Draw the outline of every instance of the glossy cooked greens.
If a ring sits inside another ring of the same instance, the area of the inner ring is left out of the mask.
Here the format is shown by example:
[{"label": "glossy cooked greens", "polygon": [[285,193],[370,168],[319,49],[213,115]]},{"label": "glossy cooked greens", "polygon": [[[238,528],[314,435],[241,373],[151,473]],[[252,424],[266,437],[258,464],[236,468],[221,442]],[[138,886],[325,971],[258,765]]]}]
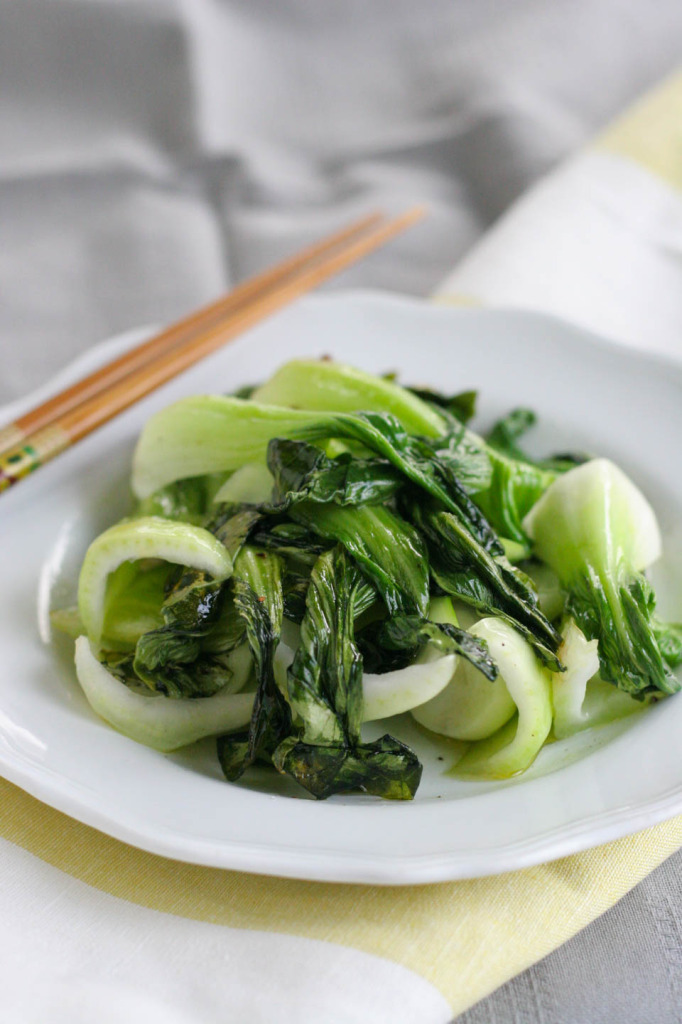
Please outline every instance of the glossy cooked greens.
[{"label": "glossy cooked greens", "polygon": [[183,400],[153,416],[143,431],[134,456],[133,487],[137,502],[130,517],[95,539],[86,556],[79,586],[79,609],[55,613],[55,623],[78,636],[76,666],[82,686],[95,711],[129,736],[165,751],[213,734],[223,772],[231,782],[261,766],[280,773],[317,798],[355,790],[390,799],[413,798],[423,770],[415,753],[393,734],[368,743],[361,723],[409,710],[425,728],[469,743],[456,769],[465,777],[508,777],[527,768],[547,740],[620,717],[679,687],[672,670],[682,659],[682,630],[655,618],[652,591],[642,573],[660,549],[655,518],[639,491],[609,463],[573,455],[534,460],[518,444],[535,417],[527,410],[514,410],[484,438],[469,428],[476,394],[440,396],[323,359],[289,362],[247,398],[207,396]]}]

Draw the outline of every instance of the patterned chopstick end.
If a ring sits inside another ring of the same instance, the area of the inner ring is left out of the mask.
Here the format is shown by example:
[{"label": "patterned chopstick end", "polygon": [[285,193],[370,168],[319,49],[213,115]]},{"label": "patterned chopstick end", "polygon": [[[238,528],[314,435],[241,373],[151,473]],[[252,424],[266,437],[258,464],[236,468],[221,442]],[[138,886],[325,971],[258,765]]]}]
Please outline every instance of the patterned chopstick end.
[{"label": "patterned chopstick end", "polygon": [[72,443],[68,434],[58,426],[52,426],[37,432],[21,444],[0,456],[0,492],[5,491],[65,449]]}]

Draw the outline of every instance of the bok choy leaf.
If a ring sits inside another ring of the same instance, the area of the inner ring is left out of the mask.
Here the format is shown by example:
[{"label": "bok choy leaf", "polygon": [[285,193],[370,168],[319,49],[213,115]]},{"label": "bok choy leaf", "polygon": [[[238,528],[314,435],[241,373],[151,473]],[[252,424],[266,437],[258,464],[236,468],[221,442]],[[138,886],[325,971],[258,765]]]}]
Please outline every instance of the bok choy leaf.
[{"label": "bok choy leaf", "polygon": [[451,623],[431,621],[414,616],[402,616],[390,618],[380,624],[375,640],[377,644],[385,650],[408,651],[413,658],[424,645],[428,644],[444,654],[458,654],[471,663],[489,680],[494,680],[497,676],[497,667],[491,658],[486,644],[468,632]]},{"label": "bok choy leaf", "polygon": [[366,575],[375,585],[391,615],[400,613],[425,615],[428,607],[429,593],[428,559],[420,537],[411,525],[383,506],[343,507],[302,502],[291,508],[290,513],[298,522],[325,538],[340,542],[352,556]]},{"label": "bok choy leaf", "polygon": [[449,398],[433,392],[402,388],[391,380],[380,378],[329,360],[318,361],[294,361],[283,366],[268,383],[254,393],[254,400],[309,410],[316,409],[326,412],[375,412],[391,414],[408,434],[420,436],[453,468],[460,483],[479,500],[489,519],[501,534],[522,544],[526,540],[521,524],[523,517],[558,472],[570,467],[572,457],[533,463],[516,445],[518,438],[535,420],[534,414],[526,410],[517,410],[493,428],[491,444],[464,426],[474,413],[476,392],[465,392]]},{"label": "bok choy leaf", "polygon": [[99,660],[86,636],[81,636],[76,643],[76,671],[81,686],[92,709],[117,730],[140,743],[161,751],[172,751],[207,736],[240,728],[248,722],[252,712],[253,694],[237,692],[245,683],[251,668],[250,652],[243,646],[231,653],[227,666],[232,683],[212,696],[199,699],[172,700],[164,696],[141,692],[123,684],[119,676],[112,671],[112,666]]},{"label": "bok choy leaf", "polygon": [[[105,531],[88,549],[79,580],[78,607],[54,613],[53,624],[79,637],[76,658],[81,685],[95,711],[126,734],[163,750],[213,734],[225,778],[235,781],[256,762],[277,769],[317,799],[356,789],[390,799],[411,799],[422,770],[415,753],[392,735],[364,743],[361,723],[408,710],[425,727],[471,745],[458,765],[459,775],[504,779],[528,767],[551,732],[561,738],[624,715],[680,688],[672,670],[682,663],[682,625],[660,621],[645,570],[661,551],[655,514],[633,484],[608,461],[569,455],[536,460],[524,451],[523,438],[536,419],[528,409],[513,409],[484,438],[469,428],[477,394],[450,395],[398,386],[393,375],[378,377],[332,361],[303,359],[287,363],[264,384],[229,396],[187,398],[152,416],[140,436],[133,462],[134,516]],[[236,693],[250,679],[249,694]]]},{"label": "bok choy leaf", "polygon": [[332,360],[293,360],[285,364],[264,384],[253,392],[252,398],[256,402],[279,406],[330,413],[350,413],[371,410],[390,413],[409,433],[428,436],[438,436],[442,430],[442,420],[438,412],[415,394],[384,377],[380,377]]},{"label": "bok choy leaf", "polygon": [[[227,593],[223,581],[218,581],[200,568],[182,567],[167,579],[165,598],[161,609],[164,625],[143,635],[137,640],[133,665],[134,675],[152,689],[171,697],[208,697],[222,688],[229,678],[227,656],[243,639],[244,629],[235,612],[232,595]],[[231,559],[235,558],[249,533],[260,517],[254,510],[221,505],[208,525],[209,532],[221,543]]]},{"label": "bok choy leaf", "polygon": [[321,449],[302,441],[274,439],[268,445],[268,466],[275,482],[273,504],[278,512],[285,512],[292,504],[305,500],[318,503],[333,503],[343,506],[351,505],[380,504],[392,498],[404,481],[400,473],[386,460],[357,458],[346,452],[330,459]]},{"label": "bok choy leaf", "polygon": [[291,712],[287,701],[277,685],[274,672],[274,657],[281,633],[283,612],[282,563],[279,557],[267,551],[248,546],[243,548],[235,562],[235,605],[245,624],[247,640],[254,660],[257,686],[248,732],[219,737],[217,747],[219,762],[228,781],[237,780],[250,765],[259,760],[268,762],[280,742],[289,734],[291,725]]},{"label": "bok choy leaf", "polygon": [[79,612],[87,633],[97,645],[101,640],[105,616],[107,583],[109,575],[125,562],[153,558],[194,568],[218,581],[228,578],[232,571],[232,559],[223,544],[207,530],[196,526],[152,516],[123,521],[105,531],[94,540],[86,553],[79,579],[78,592]]},{"label": "bok choy leaf", "polygon": [[601,678],[642,699],[648,694],[676,692],[681,687],[658,644],[654,593],[641,571],[658,558],[661,548],[660,532],[653,510],[639,490],[614,464],[605,459],[595,459],[559,477],[529,514],[525,524],[538,556],[555,570],[568,593],[566,609],[587,639],[598,641]]},{"label": "bok choy leaf", "polygon": [[313,569],[305,616],[301,625],[301,642],[288,673],[288,693],[293,715],[292,733],[276,750],[273,761],[278,770],[290,776],[317,798],[357,789],[388,799],[412,799],[421,777],[421,765],[412,750],[388,735],[370,744],[361,742],[360,729],[363,715],[362,658],[354,639],[354,610],[356,595],[362,583],[362,576],[341,546],[321,556]]},{"label": "bok choy leaf", "polygon": [[169,519],[203,525],[210,505],[213,494],[222,483],[223,475],[216,476],[198,476],[185,479],[179,479],[161,488],[136,504],[135,516],[147,516],[154,515]]},{"label": "bok choy leaf", "polygon": [[407,390],[426,403],[436,406],[438,412],[442,409],[454,416],[462,423],[467,424],[475,415],[478,392],[474,390],[468,390],[452,395],[446,395],[428,388],[408,387]]},{"label": "bok choy leaf", "polygon": [[564,674],[552,674],[552,690],[554,713],[553,728],[556,739],[562,739],[590,727],[603,725],[641,710],[644,704],[629,694],[598,678],[599,665],[598,640],[587,640],[573,619],[567,619],[562,630],[563,640],[560,655],[566,670]]},{"label": "bok choy leaf", "polygon": [[510,459],[555,472],[565,472],[588,460],[589,456],[583,453],[564,453],[543,459],[535,459],[526,454],[518,443],[519,439],[536,424],[537,418],[534,412],[525,408],[517,408],[495,423],[485,439],[487,444],[498,452]]},{"label": "bok choy leaf", "polygon": [[561,669],[556,653],[560,643],[560,635],[538,608],[536,595],[522,573],[508,563],[498,542],[492,540],[487,532],[474,532],[455,515],[439,509],[436,503],[418,501],[413,498],[406,503],[406,510],[420,534],[427,538],[432,575],[443,591],[473,607],[482,615],[492,613],[505,619],[529,641],[540,658],[557,670]]},{"label": "bok choy leaf", "polygon": [[459,424],[442,443],[410,436],[397,418],[389,413],[321,413],[299,409],[285,409],[219,396],[207,396],[182,400],[150,418],[141,436],[134,456],[133,488],[140,498],[173,481],[194,474],[233,470],[252,462],[264,461],[269,443],[274,438],[298,439],[312,442],[333,438],[359,443],[391,463],[393,467],[420,488],[442,501],[449,511],[456,512],[468,503],[474,509],[471,494],[502,534],[522,544],[526,538],[520,525],[521,519],[554,478],[554,474],[525,463],[516,463],[486,447],[483,441]]}]

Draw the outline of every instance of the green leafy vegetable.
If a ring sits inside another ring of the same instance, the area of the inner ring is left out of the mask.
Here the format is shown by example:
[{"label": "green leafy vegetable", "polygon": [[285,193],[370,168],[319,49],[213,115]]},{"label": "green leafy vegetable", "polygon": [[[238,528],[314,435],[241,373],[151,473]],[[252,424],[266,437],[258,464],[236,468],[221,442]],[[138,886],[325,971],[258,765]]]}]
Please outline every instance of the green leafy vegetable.
[{"label": "green leafy vegetable", "polygon": [[329,360],[292,360],[280,368],[269,380],[252,394],[254,402],[329,413],[349,413],[369,410],[389,413],[410,433],[428,436],[438,436],[442,429],[442,421],[438,412],[414,394],[389,379],[376,376],[352,367]]},{"label": "green leafy vegetable", "polygon": [[463,425],[473,416],[476,392],[464,392],[450,398],[434,392],[400,388],[397,384],[331,361],[293,361],[280,369],[268,383],[254,393],[255,400],[307,410],[330,412],[381,412],[391,414],[408,433],[428,439],[447,438],[445,447],[441,439],[432,443],[441,458],[447,454],[460,483],[471,493],[480,495],[485,510],[495,527],[504,535],[521,542],[525,540],[520,521],[554,477],[554,471],[565,469],[569,463],[562,459],[556,466],[551,463],[534,465],[519,449],[504,449],[502,441],[515,441],[535,417],[527,409],[498,424],[492,435],[496,443],[492,447]]},{"label": "green leafy vegetable", "polygon": [[469,428],[477,393],[448,394],[400,387],[391,374],[381,378],[325,359],[289,362],[263,385],[232,397],[208,396],[182,400],[149,419],[134,456],[135,517],[106,530],[88,549],[79,580],[78,608],[53,612],[53,625],[77,636],[77,675],[93,709],[123,733],[163,751],[216,734],[219,762],[230,781],[258,762],[287,775],[317,799],[356,789],[389,799],[410,799],[418,786],[422,768],[415,754],[395,737],[364,743],[360,723],[410,711],[423,727],[471,745],[457,766],[460,776],[506,778],[529,767],[551,731],[559,738],[615,720],[680,687],[672,669],[682,663],[682,625],[660,621],[644,570],[661,552],[654,512],[626,477],[607,461],[568,454],[537,460],[524,452],[521,441],[536,419],[529,409],[514,409],[482,437]]},{"label": "green leafy vegetable", "polygon": [[348,508],[335,505],[325,505],[303,502],[292,507],[290,513],[296,520],[323,537],[342,543],[377,588],[391,616],[400,613],[425,615],[428,606],[429,592],[428,562],[422,541],[415,529],[384,506],[364,506]]},{"label": "green leafy vegetable", "polygon": [[[106,588],[102,645],[110,650],[131,651],[142,634],[159,627],[163,622],[161,611],[167,578],[172,569],[165,563],[158,563],[154,560],[126,561],[109,575]],[[81,623],[79,634],[84,631]]]},{"label": "green leafy vegetable", "polygon": [[670,669],[674,669],[682,664],[682,624],[666,623],[654,620],[651,625],[662,656]]},{"label": "green leafy vegetable", "polygon": [[[476,741],[490,737],[506,724],[516,712],[516,705],[510,694],[503,677],[506,668],[507,644],[493,644],[496,658],[501,656],[501,663],[495,679],[491,680],[471,662],[460,660],[448,685],[430,700],[412,709],[411,714],[420,724],[434,732],[459,740]],[[497,624],[497,619],[481,619],[470,626],[470,635],[488,648],[489,638],[499,641],[499,637],[490,627],[490,623]],[[517,641],[514,636],[512,651]]]},{"label": "green leafy vegetable", "polygon": [[362,658],[354,640],[353,622],[356,596],[363,579],[341,546],[321,556],[313,569],[306,613],[301,626],[301,642],[288,673],[289,699],[293,714],[293,734],[279,746],[273,758],[276,768],[292,777],[318,799],[356,788],[389,799],[409,799],[414,795],[421,775],[421,767],[415,755],[403,744],[387,735],[372,744],[362,743],[360,733],[363,711],[362,680]]},{"label": "green leafy vegetable", "polygon": [[227,678],[226,664],[218,657],[201,658],[201,630],[177,630],[169,625],[143,635],[138,642],[132,666],[135,676],[151,689],[171,698],[210,696],[222,688]]},{"label": "green leafy vegetable", "polygon": [[[256,401],[265,401],[307,410],[316,409],[326,412],[381,412],[390,414],[386,420],[402,427],[404,432],[423,436],[441,462],[447,462],[462,486],[472,494],[480,495],[486,512],[502,534],[520,542],[526,540],[521,525],[522,518],[554,477],[554,473],[532,465],[522,453],[519,461],[496,450],[462,425],[473,415],[476,393],[468,392],[449,398],[434,393],[403,389],[396,384],[330,361],[318,362],[295,361],[284,366],[269,383],[253,394]],[[413,402],[408,411],[405,406],[408,396]],[[359,440],[377,450],[369,439]],[[439,408],[434,410],[427,402],[436,403]],[[401,439],[399,446],[405,455],[405,446]],[[397,467],[406,470],[396,461],[392,460]]]},{"label": "green leafy vegetable", "polygon": [[347,746],[341,743],[322,746],[292,739],[278,749],[275,759],[277,769],[292,777],[317,799],[324,799],[335,794],[359,790],[371,795],[393,800],[408,800],[413,798],[421,779],[422,767],[418,759],[408,746],[388,734],[375,741],[355,746]]},{"label": "green leafy vegetable", "polygon": [[[217,580],[200,568],[180,567],[167,578],[164,602],[161,608],[164,625],[144,633],[137,641],[132,668],[136,677],[155,691],[174,698],[211,696],[223,687],[229,677],[228,655],[243,639],[244,628],[236,616],[231,595],[227,594],[223,581]],[[260,518],[255,510],[221,505],[208,525],[209,530],[223,546],[232,559],[236,557],[250,531]]]},{"label": "green leafy vegetable", "polygon": [[300,624],[305,613],[305,606],[308,588],[310,583],[310,576],[289,571],[285,575],[283,581],[283,590],[284,614],[286,618],[295,623]]},{"label": "green leafy vegetable", "polygon": [[651,693],[672,693],[681,688],[659,646],[654,616],[655,600],[652,589],[641,572],[659,556],[661,547],[660,534],[653,510],[638,489],[614,464],[604,459],[596,459],[563,475],[549,489],[527,518],[526,527],[534,543],[536,554],[556,571],[568,594],[566,608],[588,640],[598,640],[601,678],[640,698]]},{"label": "green leafy vegetable", "polygon": [[550,483],[556,474],[502,456],[451,417],[448,431],[437,443],[409,435],[396,417],[389,413],[318,413],[308,410],[280,409],[251,402],[215,396],[183,400],[155,415],[147,424],[136,449],[133,480],[134,491],[141,497],[174,479],[195,473],[233,470],[252,462],[264,461],[269,442],[274,438],[298,439],[313,442],[334,437],[360,444],[382,457],[409,480],[443,502],[449,511],[457,511],[473,495],[485,514],[503,535],[523,543],[526,538],[520,524],[524,515]]},{"label": "green leafy vegetable", "polygon": [[331,459],[319,448],[305,442],[273,438],[268,447],[268,466],[275,482],[273,503],[278,511],[286,511],[292,504],[305,500],[320,503],[333,503],[343,506],[349,505],[380,504],[392,498],[404,481],[400,473],[384,459],[356,459],[348,452]]},{"label": "green leafy vegetable", "polygon": [[248,732],[220,737],[217,746],[219,761],[228,781],[237,780],[249,766],[260,759],[268,762],[281,740],[289,734],[291,723],[291,712],[286,699],[277,686],[274,671],[274,656],[281,632],[283,611],[282,576],[282,563],[278,556],[267,551],[245,546],[235,562],[235,604],[245,624],[247,640],[255,663],[257,688]]},{"label": "green leafy vegetable", "polygon": [[560,636],[538,608],[536,595],[524,576],[507,562],[500,544],[485,531],[474,531],[451,513],[439,510],[436,503],[412,500],[406,508],[419,533],[427,538],[432,575],[444,592],[458,598],[476,609],[480,614],[493,613],[505,619],[527,639],[544,662],[560,670],[556,652],[560,643]]},{"label": "green leafy vegetable", "polygon": [[250,536],[254,544],[277,553],[284,558],[309,569],[315,562],[318,556],[333,545],[301,524],[279,516],[268,516],[261,521]]},{"label": "green leafy vegetable", "polygon": [[87,633],[97,645],[101,640],[106,610],[106,595],[109,576],[124,562],[155,558],[168,562],[193,567],[219,581],[226,579],[232,573],[232,560],[227,550],[209,531],[196,526],[152,516],[122,521],[98,536],[88,548],[79,577],[78,594],[79,612]]},{"label": "green leafy vegetable", "polygon": [[203,525],[213,494],[224,478],[220,476],[199,476],[176,480],[161,488],[137,503],[135,514],[139,516],[160,516],[164,518]]},{"label": "green leafy vegetable", "polygon": [[444,654],[454,653],[460,655],[475,666],[488,680],[494,680],[497,675],[497,668],[490,656],[486,644],[477,639],[470,633],[451,623],[430,621],[414,616],[403,615],[388,619],[380,624],[375,642],[384,650],[407,651],[414,657],[425,644],[430,644]]},{"label": "green leafy vegetable", "polygon": [[[120,674],[115,674],[110,664],[104,664],[99,660],[86,636],[81,636],[76,643],[76,670],[81,687],[94,711],[118,730],[138,742],[162,751],[171,751],[207,736],[240,728],[248,722],[252,713],[253,695],[235,692],[244,686],[251,668],[250,653],[244,645],[231,654],[226,667],[231,683],[212,696],[200,699],[175,700],[162,696],[140,691],[123,684]],[[128,675],[124,680],[130,684],[132,678]]]},{"label": "green leafy vegetable", "polygon": [[511,411],[508,415],[497,421],[486,437],[487,444],[495,450],[511,459],[556,472],[564,472],[587,461],[589,456],[583,453],[562,454],[543,459],[534,459],[527,455],[520,447],[517,442],[526,432],[536,424],[537,418],[534,412],[525,408],[519,408]]}]

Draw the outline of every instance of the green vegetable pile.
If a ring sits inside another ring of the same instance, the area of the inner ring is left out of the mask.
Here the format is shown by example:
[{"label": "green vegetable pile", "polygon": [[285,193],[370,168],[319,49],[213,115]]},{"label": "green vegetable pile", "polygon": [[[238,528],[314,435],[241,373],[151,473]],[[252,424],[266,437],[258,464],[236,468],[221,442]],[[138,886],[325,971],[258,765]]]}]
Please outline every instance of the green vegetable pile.
[{"label": "green vegetable pile", "polygon": [[182,400],[153,416],[142,432],[133,461],[134,512],[97,538],[86,553],[79,581],[78,607],[52,613],[54,624],[75,636],[77,677],[95,712],[124,734],[162,751],[172,750],[207,736],[217,737],[217,756],[226,778],[234,782],[255,765],[267,765],[318,798],[355,790],[390,799],[411,799],[423,771],[416,754],[395,735],[367,742],[361,726],[408,711],[425,728],[468,744],[455,769],[462,777],[505,778],[527,769],[545,742],[622,717],[679,688],[673,669],[682,662],[682,628],[659,621],[644,570],[660,555],[660,536],[654,513],[632,482],[610,461],[570,455],[535,461],[518,444],[535,419],[528,410],[515,410],[483,438],[469,428],[476,396],[417,391],[327,360],[289,362],[262,386],[234,397],[204,396]]}]

